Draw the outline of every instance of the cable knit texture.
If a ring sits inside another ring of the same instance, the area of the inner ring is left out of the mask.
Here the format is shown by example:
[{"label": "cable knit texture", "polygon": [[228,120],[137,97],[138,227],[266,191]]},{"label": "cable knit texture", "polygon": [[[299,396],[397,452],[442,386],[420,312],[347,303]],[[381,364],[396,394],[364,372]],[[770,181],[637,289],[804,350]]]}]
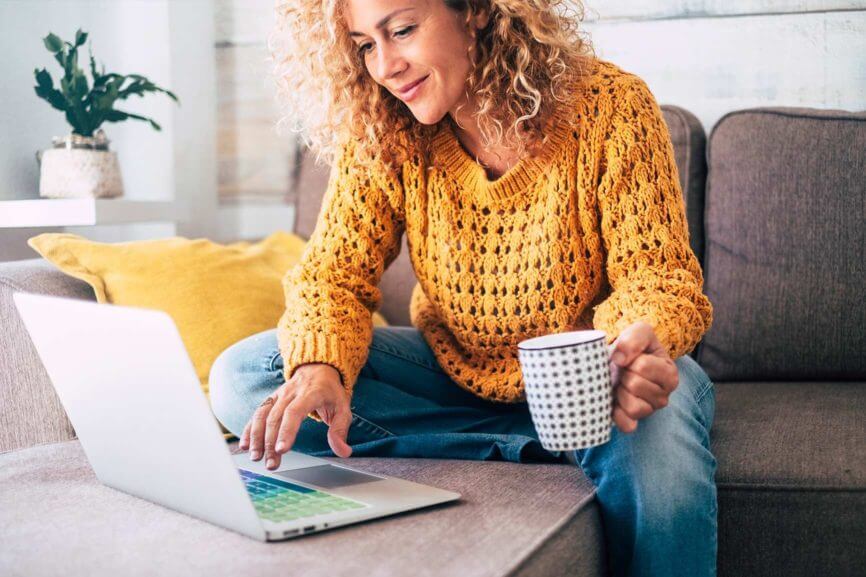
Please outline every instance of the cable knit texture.
[{"label": "cable knit texture", "polygon": [[360,169],[352,163],[353,146],[347,143],[333,169],[317,223],[300,261],[283,277],[287,308],[278,325],[278,339],[287,378],[303,363],[322,362],[337,367],[349,395],[366,360],[372,337],[371,314],[381,306],[379,279],[400,251],[402,235],[406,233],[412,265],[419,280],[412,293],[410,315],[446,373],[460,386],[487,400],[510,403],[526,400],[516,345],[524,339],[551,333],[594,328],[605,331],[609,344],[627,327],[640,319],[649,323],[673,359],[691,351],[712,323],[712,305],[704,294],[702,270],[689,244],[685,207],[670,137],[659,106],[643,79],[600,59],[573,89],[574,100],[560,106],[550,123],[549,141],[540,154],[522,160],[495,181],[464,149],[445,121],[434,137],[429,162],[415,152],[397,169]]}]

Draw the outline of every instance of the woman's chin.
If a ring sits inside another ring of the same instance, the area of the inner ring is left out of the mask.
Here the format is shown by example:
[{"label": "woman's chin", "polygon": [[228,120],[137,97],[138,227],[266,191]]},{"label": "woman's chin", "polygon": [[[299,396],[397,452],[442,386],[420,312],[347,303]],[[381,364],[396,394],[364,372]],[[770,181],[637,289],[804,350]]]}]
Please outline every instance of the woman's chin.
[{"label": "woman's chin", "polygon": [[445,114],[420,108],[414,109],[410,106],[410,111],[419,123],[426,125],[433,125],[438,123],[444,116]]}]

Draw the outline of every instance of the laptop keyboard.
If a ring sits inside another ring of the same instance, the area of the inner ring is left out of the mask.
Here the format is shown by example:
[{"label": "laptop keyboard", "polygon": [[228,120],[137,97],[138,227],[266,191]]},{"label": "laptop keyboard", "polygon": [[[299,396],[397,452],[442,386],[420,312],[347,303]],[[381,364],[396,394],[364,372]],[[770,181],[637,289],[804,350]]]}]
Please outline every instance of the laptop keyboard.
[{"label": "laptop keyboard", "polygon": [[239,469],[243,481],[251,497],[255,509],[261,518],[275,522],[287,521],[345,510],[364,508],[366,505],[359,502],[291,483]]}]

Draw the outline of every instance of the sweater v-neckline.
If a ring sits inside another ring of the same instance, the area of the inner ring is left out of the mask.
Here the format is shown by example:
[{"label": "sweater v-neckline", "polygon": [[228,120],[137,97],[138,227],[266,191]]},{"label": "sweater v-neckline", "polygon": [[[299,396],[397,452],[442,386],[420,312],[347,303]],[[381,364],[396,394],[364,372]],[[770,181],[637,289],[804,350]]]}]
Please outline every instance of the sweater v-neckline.
[{"label": "sweater v-neckline", "polygon": [[571,134],[570,126],[562,121],[569,120],[568,116],[577,113],[569,103],[559,103],[547,124],[547,141],[535,156],[521,158],[502,175],[492,180],[488,178],[486,170],[461,144],[451,125],[447,120],[443,121],[433,137],[433,148],[437,151],[446,172],[462,186],[471,191],[474,197],[486,204],[495,204],[515,200],[525,193],[539,177],[549,170],[549,164]]}]

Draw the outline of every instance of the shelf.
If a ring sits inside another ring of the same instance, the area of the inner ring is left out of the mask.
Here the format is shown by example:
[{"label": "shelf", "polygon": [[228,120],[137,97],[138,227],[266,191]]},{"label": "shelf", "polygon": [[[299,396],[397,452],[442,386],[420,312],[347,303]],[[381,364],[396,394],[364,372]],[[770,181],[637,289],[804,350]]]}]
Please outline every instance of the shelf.
[{"label": "shelf", "polygon": [[84,198],[82,199],[36,199],[0,201],[0,228],[50,227],[65,226],[84,226],[161,221],[177,221],[177,205],[171,201],[141,201],[121,199],[104,199]]}]

